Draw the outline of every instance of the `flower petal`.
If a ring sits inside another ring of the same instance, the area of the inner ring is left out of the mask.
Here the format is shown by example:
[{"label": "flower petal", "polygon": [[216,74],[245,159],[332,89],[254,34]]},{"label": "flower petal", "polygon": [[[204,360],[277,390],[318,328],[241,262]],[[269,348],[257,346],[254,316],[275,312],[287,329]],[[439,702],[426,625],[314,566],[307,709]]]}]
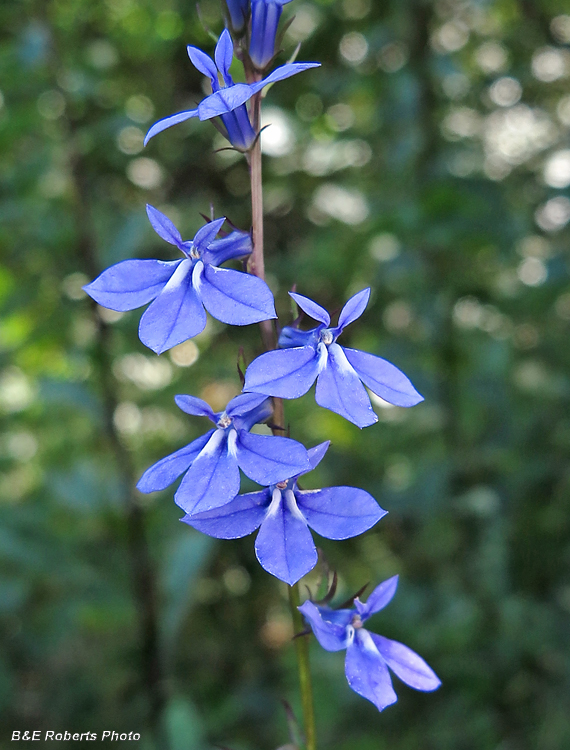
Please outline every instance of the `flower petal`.
[{"label": "flower petal", "polygon": [[306,331],[304,331],[292,326],[286,326],[281,329],[278,341],[278,349],[295,348],[312,345],[316,349],[318,342],[319,336],[322,326],[317,327]]},{"label": "flower petal", "polygon": [[257,83],[251,85],[252,94],[256,93],[261,90],[266,86],[275,82],[286,79],[299,73],[312,68],[320,67],[321,63],[286,63],[273,71],[269,76]]},{"label": "flower petal", "polygon": [[189,468],[174,498],[176,503],[189,515],[210,510],[224,505],[232,501],[239,492],[240,478],[239,471],[235,457],[228,450],[227,434],[222,430],[215,430],[213,435]]},{"label": "flower petal", "polygon": [[238,31],[242,28],[249,13],[249,0],[226,0],[226,4],[229,12],[232,26],[234,30]]},{"label": "flower petal", "polygon": [[297,293],[289,292],[289,296],[293,299],[301,310],[302,310],[312,318],[322,323],[327,327],[330,323],[330,317],[327,311],[322,307],[313,301],[306,297]]},{"label": "flower petal", "polygon": [[236,230],[225,237],[219,239],[213,240],[203,254],[204,263],[217,266],[231,259],[244,257],[252,252],[252,242],[250,233]]},{"label": "flower petal", "polygon": [[362,315],[368,303],[370,296],[371,288],[366,288],[353,296],[346,302],[339,316],[338,323],[339,334],[343,328],[357,319]]},{"label": "flower petal", "polygon": [[149,140],[159,133],[169,128],[174,125],[195,117],[198,116],[198,109],[194,109],[174,114],[160,120],[153,124],[147,133],[144,140],[144,147],[148,144]]},{"label": "flower petal", "polygon": [[261,524],[265,516],[270,499],[269,489],[265,489],[260,492],[249,493],[238,496],[227,505],[201,513],[185,516],[181,520],[209,536],[222,539],[234,539],[244,537],[256,530]]},{"label": "flower petal", "polygon": [[218,72],[212,59],[205,53],[201,50],[193,46],[189,45],[187,47],[187,53],[190,60],[196,69],[204,75],[210,78],[214,89],[218,84]]},{"label": "flower petal", "polygon": [[230,87],[218,90],[200,102],[198,109],[199,120],[203,121],[224,114],[233,110],[245,103],[256,93],[253,89],[253,85],[239,83]]},{"label": "flower petal", "polygon": [[267,2],[263,0],[252,0],[251,23],[251,37],[249,50],[250,56],[255,66],[259,69],[264,69],[275,55],[275,49],[276,35],[282,10],[281,3],[277,2]]},{"label": "flower petal", "polygon": [[306,449],[299,443],[289,438],[253,434],[240,430],[236,447],[239,466],[248,477],[259,484],[267,486],[290,478],[308,470],[309,462]]},{"label": "flower petal", "polygon": [[122,312],[131,310],[146,304],[159,295],[182,261],[172,261],[168,262],[151,259],[145,260],[126,260],[116,264],[105,270],[92,282],[82,288],[97,302],[107,308]]},{"label": "flower petal", "polygon": [[232,85],[232,80],[229,74],[229,69],[231,65],[233,57],[233,44],[231,36],[228,30],[225,28],[220,36],[215,49],[215,60],[217,68],[222,74],[226,85]]},{"label": "flower petal", "polygon": [[[255,544],[256,555],[262,567],[270,573],[291,586],[309,572],[316,564],[318,560],[318,555],[309,529],[300,514],[292,514],[284,498],[269,510],[260,528]],[[282,494],[278,489],[276,493]]]},{"label": "flower petal", "polygon": [[355,692],[372,702],[380,711],[397,701],[397,697],[393,689],[387,665],[377,649],[369,633],[363,629],[356,631],[354,639],[347,649],[345,664],[345,673],[349,685]]},{"label": "flower petal", "polygon": [[365,603],[360,602],[358,598],[353,601],[362,619],[365,620],[373,614],[381,610],[387,606],[392,599],[396,592],[398,584],[398,574],[380,584],[373,590]]},{"label": "flower petal", "polygon": [[[262,402],[246,411],[245,407],[239,407],[239,411],[243,412],[243,414],[232,417],[234,426],[237,431],[243,431],[248,432],[254,425],[264,423],[273,413],[273,404],[271,398],[264,396]],[[250,396],[258,396],[261,394],[242,394]],[[232,407],[232,415],[234,412],[234,407]],[[228,411],[228,416],[231,416]]]},{"label": "flower petal", "polygon": [[244,416],[258,407],[265,401],[267,400],[265,395],[253,393],[242,393],[229,401],[225,410],[228,416],[235,417]]},{"label": "flower petal", "polygon": [[422,396],[418,393],[406,375],[391,363],[377,356],[361,351],[348,348],[344,348],[346,357],[364,384],[374,393],[390,403],[401,407],[410,407],[424,400]]},{"label": "flower petal", "polygon": [[318,373],[319,358],[313,346],[305,346],[267,352],[261,355],[250,364],[246,371],[244,389],[284,398],[298,398],[307,392],[316,378]]},{"label": "flower petal", "polygon": [[232,109],[232,110],[221,115],[221,120],[227,132],[224,134],[236,150],[243,152],[247,152],[256,140],[256,134],[251,123],[246,106],[247,105],[243,104]]},{"label": "flower petal", "polygon": [[346,627],[323,619],[320,609],[311,602],[307,600],[298,608],[309,624],[320,645],[327,651],[338,651],[344,649],[347,645]]},{"label": "flower petal", "polygon": [[195,416],[203,416],[208,418],[215,422],[216,420],[214,412],[207,402],[199,398],[189,395],[176,395],[174,400],[177,406],[186,413]]},{"label": "flower petal", "polygon": [[331,441],[326,441],[308,450],[309,459],[311,467],[311,470],[315,469],[324,457],[330,445]]},{"label": "flower petal", "polygon": [[326,538],[338,540],[346,539],[360,534],[374,526],[387,512],[380,507],[372,496],[364,490],[351,487],[333,487],[310,491],[297,490],[296,495],[299,507],[310,527],[320,535]]},{"label": "flower petal", "polygon": [[200,284],[200,296],[205,307],[213,317],[225,323],[233,325],[246,325],[278,317],[275,312],[273,296],[267,284],[261,279],[255,276],[235,270],[218,268],[210,265],[205,265]]},{"label": "flower petal", "polygon": [[369,633],[379,652],[386,662],[388,666],[401,680],[414,689],[426,692],[431,692],[440,686],[441,682],[435,673],[419,655],[405,645],[374,633]]},{"label": "flower petal", "polygon": [[204,251],[215,239],[218,233],[226,220],[225,217],[221,217],[210,222],[201,227],[197,232],[193,240],[192,244]]},{"label": "flower petal", "polygon": [[185,259],[180,264],[160,294],[142,316],[139,327],[139,337],[144,344],[159,354],[195,336],[204,329],[206,322],[206,315],[203,306],[191,284],[191,260]]},{"label": "flower petal", "polygon": [[361,428],[375,423],[378,419],[371,407],[369,397],[358,376],[348,361],[341,347],[337,344],[331,344],[328,348],[328,361],[318,377],[316,391],[316,400],[319,405],[334,411]]},{"label": "flower petal", "polygon": [[170,219],[157,209],[149,204],[146,204],[147,215],[153,228],[158,235],[167,242],[178,247],[182,244],[182,239],[180,233]]},{"label": "flower petal", "polygon": [[137,484],[137,489],[144,493],[163,490],[173,482],[188,469],[197,456],[208,442],[214,431],[210,431],[203,435],[184,447],[160,460],[145,471]]}]

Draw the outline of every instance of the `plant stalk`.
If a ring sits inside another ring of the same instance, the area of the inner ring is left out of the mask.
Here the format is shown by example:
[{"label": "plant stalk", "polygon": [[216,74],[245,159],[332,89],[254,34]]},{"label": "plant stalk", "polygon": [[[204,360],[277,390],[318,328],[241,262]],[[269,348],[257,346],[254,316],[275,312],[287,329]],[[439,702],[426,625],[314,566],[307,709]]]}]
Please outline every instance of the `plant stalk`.
[{"label": "plant stalk", "polygon": [[[263,223],[263,201],[262,168],[261,139],[258,137],[249,155],[249,161],[251,188],[252,214],[252,231],[253,249],[248,264],[248,271],[265,281],[264,250]],[[276,338],[272,321],[268,320],[260,322],[261,337],[266,351],[276,348]],[[252,124],[255,132],[259,133],[260,126],[261,92],[253,97],[252,108]],[[277,413],[274,418],[277,420]]]},{"label": "plant stalk", "polygon": [[[265,278],[263,233],[263,199],[261,143],[259,136],[249,154],[248,160],[250,173],[252,208],[252,231],[253,249],[248,264],[248,271],[262,279]],[[316,738],[312,686],[309,659],[308,636],[301,636],[295,639],[304,723],[306,750],[316,750]],[[297,608],[301,603],[298,583],[289,588],[289,599],[295,634],[301,632],[304,626],[301,614]],[[268,320],[260,323],[262,341],[266,351],[277,348],[277,338],[273,322]],[[274,434],[282,433],[285,427],[283,400],[279,398],[274,398]],[[252,124],[255,132],[260,133],[261,92],[253,97],[251,111]]]},{"label": "plant stalk", "polygon": [[[303,635],[295,638],[295,643],[298,665],[305,733],[306,750],[316,750],[316,736],[312,685],[309,658],[309,635]],[[289,600],[295,633],[300,633],[305,628],[301,614],[297,608],[300,604],[299,583],[289,587]]]}]

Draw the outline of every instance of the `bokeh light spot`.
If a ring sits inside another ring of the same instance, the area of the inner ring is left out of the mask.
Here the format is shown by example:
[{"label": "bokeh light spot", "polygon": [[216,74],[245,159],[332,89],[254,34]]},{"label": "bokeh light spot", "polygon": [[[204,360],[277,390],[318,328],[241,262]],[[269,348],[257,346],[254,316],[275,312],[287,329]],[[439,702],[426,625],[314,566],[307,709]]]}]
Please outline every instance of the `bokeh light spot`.
[{"label": "bokeh light spot", "polygon": [[489,96],[492,102],[501,107],[511,107],[519,101],[522,95],[522,87],[518,80],[511,77],[505,76],[494,82],[489,89]]},{"label": "bokeh light spot", "polygon": [[262,114],[261,125],[264,129],[261,136],[261,144],[262,152],[270,156],[278,157],[283,156],[291,152],[295,143],[294,133],[289,118],[281,109],[274,107],[270,107],[262,110]]},{"label": "bokeh light spot", "polygon": [[550,232],[554,232],[560,230],[567,224],[570,219],[570,199],[564,196],[559,196],[548,201],[535,212],[535,219],[539,227],[545,231]]},{"label": "bokeh light spot", "polygon": [[163,176],[162,168],[155,160],[145,157],[140,157],[129,162],[127,169],[127,177],[131,182],[141,188],[150,190],[158,187],[162,184]]},{"label": "bokeh light spot", "polygon": [[533,257],[529,257],[522,261],[518,268],[517,274],[522,283],[528,286],[538,286],[545,282],[547,278],[547,269],[543,261],[538,258]]},{"label": "bokeh light spot", "polygon": [[564,188],[570,186],[570,149],[565,149],[556,152],[549,156],[544,167],[544,181],[550,186],[554,188]]},{"label": "bokeh light spot", "polygon": [[368,43],[365,37],[361,34],[357,32],[349,32],[342,37],[339,47],[340,54],[344,60],[351,64],[355,65],[360,63],[365,59],[368,52]]},{"label": "bokeh light spot", "polygon": [[536,51],[533,55],[531,65],[534,77],[543,82],[552,82],[567,76],[570,70],[570,53],[566,50],[562,50],[551,47],[545,47]]}]

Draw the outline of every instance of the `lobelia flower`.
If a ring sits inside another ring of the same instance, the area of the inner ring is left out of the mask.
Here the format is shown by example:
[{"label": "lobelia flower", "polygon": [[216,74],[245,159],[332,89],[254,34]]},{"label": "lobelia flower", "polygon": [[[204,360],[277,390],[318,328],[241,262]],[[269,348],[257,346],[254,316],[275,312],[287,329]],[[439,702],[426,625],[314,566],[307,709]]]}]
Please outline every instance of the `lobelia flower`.
[{"label": "lobelia flower", "polygon": [[299,307],[312,318],[320,322],[319,326],[308,331],[302,331],[294,327],[283,327],[279,339],[279,349],[262,354],[250,364],[246,372],[244,390],[289,399],[297,398],[305,394],[316,379],[316,401],[319,405],[339,414],[361,428],[375,423],[378,419],[372,408],[365,386],[389,403],[409,408],[424,399],[400,370],[386,360],[371,354],[340,346],[335,342],[346,326],[361,316],[368,302],[371,289],[364,289],[349,299],[340,313],[337,326],[330,328],[330,317],[324,308],[302,295],[289,293]]},{"label": "lobelia flower", "polygon": [[249,0],[226,0],[226,4],[228,11],[232,28],[237,31],[242,29],[249,14],[250,8]]},{"label": "lobelia flower", "polygon": [[383,609],[391,600],[396,591],[399,576],[395,576],[382,583],[373,590],[366,603],[361,603],[357,597],[354,601],[354,608],[333,610],[327,607],[317,606],[308,600],[299,608],[320,644],[326,651],[337,651],[346,649],[345,672],[349,686],[357,693],[372,702],[380,711],[397,701],[388,668],[394,672],[401,680],[414,689],[427,692],[437,689],[441,683],[438,677],[420,656],[404,645],[364,629],[363,624],[370,616]]},{"label": "lobelia flower", "polygon": [[207,417],[216,427],[186,446],[160,460],[146,471],[137,484],[139,491],[146,493],[165,489],[181,475],[185,475],[174,497],[176,504],[189,514],[211,510],[231,502],[239,492],[240,482],[239,468],[251,479],[260,484],[276,483],[294,474],[309,470],[310,465],[307,451],[300,443],[288,438],[253,434],[249,432],[253,426],[266,420],[273,413],[270,399],[258,394],[240,394],[229,402],[223,412],[215,413],[204,400],[188,395],[175,396],[176,405],[187,414]]},{"label": "lobelia flower", "polygon": [[153,301],[140,319],[139,334],[141,342],[159,354],[197,335],[204,329],[207,319],[205,309],[216,319],[231,325],[247,325],[276,317],[272,293],[264,281],[252,275],[235,270],[218,268],[220,263],[252,253],[250,233],[234,231],[224,238],[214,239],[225,221],[222,217],[202,227],[191,241],[183,241],[180,234],[172,222],[154,207],[147,205],[148,218],[157,234],[182,252],[184,259],[175,261],[163,261],[151,259],[123,261],[107,269],[95,280],[82,288],[97,302],[103,306],[120,312],[132,310]]},{"label": "lobelia flower", "polygon": [[257,68],[264,69],[276,54],[275,45],[277,30],[282,11],[282,6],[292,1],[290,0],[252,0],[251,9],[251,34],[249,51],[251,59]]},{"label": "lobelia flower", "polygon": [[[366,491],[351,487],[334,487],[305,491],[298,488],[297,479],[308,472],[304,471],[285,481],[274,483],[261,491],[239,495],[228,505],[202,513],[189,515],[180,520],[215,538],[233,539],[245,536],[260,528],[255,545],[257,558],[264,569],[289,585],[293,585],[316,565],[318,555],[309,527],[325,538],[337,540],[346,539],[367,531],[386,513]],[[324,442],[308,451],[311,471],[320,463],[330,443]]]},{"label": "lobelia flower", "polygon": [[[251,124],[245,103],[253,96],[269,84],[285,79],[310,68],[319,67],[321,63],[288,63],[279,67],[268,76],[260,81],[251,84],[241,83],[234,83],[229,71],[233,57],[233,43],[229,32],[226,28],[220,36],[215,49],[215,62],[201,50],[189,45],[187,49],[191,62],[201,73],[210,78],[213,93],[205,98],[197,108],[172,115],[156,122],[149,130],[144,141],[145,145],[157,134],[174,125],[197,116],[202,121],[219,116],[223,122],[225,136],[237,150],[246,151],[253,145],[257,136]],[[221,76],[224,85],[219,83],[218,72]]]}]

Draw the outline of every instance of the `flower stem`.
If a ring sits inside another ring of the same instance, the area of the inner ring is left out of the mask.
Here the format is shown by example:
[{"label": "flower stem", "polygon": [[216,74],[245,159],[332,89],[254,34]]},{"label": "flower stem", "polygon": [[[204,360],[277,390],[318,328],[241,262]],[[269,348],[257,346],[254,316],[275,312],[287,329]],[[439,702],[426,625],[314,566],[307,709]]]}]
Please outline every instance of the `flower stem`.
[{"label": "flower stem", "polygon": [[[316,750],[316,737],[312,685],[309,658],[309,648],[308,635],[303,635],[295,638],[295,642],[298,665],[305,733],[306,750]],[[304,626],[301,614],[297,608],[300,604],[299,583],[289,587],[289,600],[295,633],[299,633],[303,630]]]},{"label": "flower stem", "polygon": [[[249,162],[251,186],[252,214],[252,230],[253,248],[248,265],[249,272],[265,280],[264,254],[263,227],[263,200],[261,140],[259,136],[249,155]],[[265,350],[276,349],[276,339],[272,321],[267,320],[260,323],[261,335]],[[257,134],[260,128],[261,92],[253,97],[252,110],[253,128]]]},{"label": "flower stem", "polygon": [[[252,213],[252,229],[253,249],[248,264],[248,271],[265,281],[264,250],[263,223],[263,199],[261,140],[259,136],[249,155],[249,164],[251,187]],[[267,320],[260,322],[261,337],[266,352],[277,347],[277,339],[272,321]],[[283,434],[285,428],[283,403],[282,399],[273,398],[274,410],[273,418],[274,422],[281,430],[273,430],[274,434]],[[253,128],[257,134],[260,130],[261,92],[253,98],[251,115]]]},{"label": "flower stem", "polygon": [[[248,271],[262,279],[265,279],[263,233],[263,199],[261,142],[259,136],[248,156],[251,185],[252,213],[252,228],[253,250],[249,258]],[[312,688],[309,660],[308,636],[301,636],[295,639],[295,644],[298,664],[306,743],[306,750],[316,750],[316,740]],[[298,583],[289,588],[289,599],[295,634],[301,632],[304,628],[301,613],[296,608],[301,604]],[[267,351],[277,348],[277,339],[273,323],[268,320],[260,323],[261,336],[265,350]],[[282,434],[285,426],[283,400],[279,398],[273,398],[274,410],[273,420],[278,429],[273,428],[273,434]],[[260,133],[261,92],[252,98],[251,115],[253,128],[256,133]]]}]

